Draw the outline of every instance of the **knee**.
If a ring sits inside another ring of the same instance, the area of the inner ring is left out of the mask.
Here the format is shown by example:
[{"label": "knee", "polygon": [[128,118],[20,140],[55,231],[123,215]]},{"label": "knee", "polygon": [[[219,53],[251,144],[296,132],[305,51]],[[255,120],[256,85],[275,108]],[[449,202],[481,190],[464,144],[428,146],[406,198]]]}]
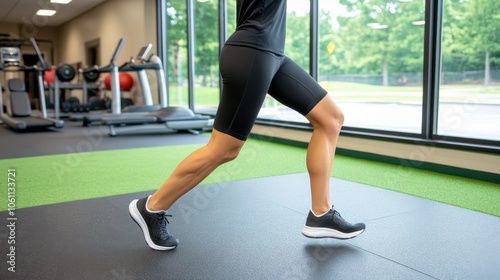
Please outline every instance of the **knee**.
[{"label": "knee", "polygon": [[222,158],[222,163],[225,163],[233,160],[237,158],[241,149],[241,147],[236,148],[228,149],[224,154]]},{"label": "knee", "polygon": [[332,121],[335,127],[338,127],[338,130],[340,130],[344,123],[345,117],[344,118],[344,114],[339,108],[334,114]]},{"label": "knee", "polygon": [[212,136],[209,141],[205,147],[209,152],[210,161],[219,165],[236,159],[239,154],[241,149],[245,142],[220,132],[214,129]]},{"label": "knee", "polygon": [[311,123],[314,129],[321,130],[325,132],[330,135],[338,135],[344,123],[344,119],[345,119],[343,112],[339,109],[337,107],[337,109],[325,116],[323,116],[317,120]]},{"label": "knee", "polygon": [[339,134],[344,123],[344,116],[343,112],[339,110],[339,111],[335,113],[333,117],[331,118],[329,122],[329,126],[328,131],[331,133],[339,135],[337,134]]},{"label": "knee", "polygon": [[241,149],[241,147],[221,147],[221,149],[212,150],[211,157],[211,161],[220,165],[231,161],[237,158]]}]

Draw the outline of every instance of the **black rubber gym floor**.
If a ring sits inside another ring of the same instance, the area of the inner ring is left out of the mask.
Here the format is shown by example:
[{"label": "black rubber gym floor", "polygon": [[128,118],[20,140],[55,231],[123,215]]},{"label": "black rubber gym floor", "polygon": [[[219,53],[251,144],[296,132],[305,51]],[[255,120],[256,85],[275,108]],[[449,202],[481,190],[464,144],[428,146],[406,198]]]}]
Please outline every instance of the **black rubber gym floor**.
[{"label": "black rubber gym floor", "polygon": [[[114,280],[151,279],[492,279],[500,279],[500,218],[395,192],[332,178],[332,202],[347,221],[367,223],[367,231],[352,240],[308,239],[300,234],[309,208],[309,182],[307,174],[288,175],[199,186],[180,199],[171,209],[170,230],[180,241],[179,247],[173,251],[161,252],[149,249],[139,228],[128,215],[128,205],[131,200],[151,194],[145,192],[20,209],[16,211],[17,218],[15,231],[16,253],[15,273],[7,271],[10,248],[7,241],[11,233],[7,212],[0,212],[0,218],[5,225],[0,227],[0,252],[4,255],[0,272],[0,279],[110,279]],[[70,152],[67,147],[76,147],[81,140],[89,141],[90,132],[102,131],[101,144],[96,146],[96,150],[142,147],[206,142],[207,136],[182,134],[108,137],[106,129],[98,127],[84,128],[71,124],[59,132],[37,132],[27,135],[0,129],[1,158],[8,158]]]},{"label": "black rubber gym floor", "polygon": [[195,137],[191,134],[187,133],[165,133],[146,135],[126,135],[114,137],[108,136],[109,128],[106,126],[99,126],[83,127],[81,122],[74,122],[66,121],[63,129],[55,129],[30,132],[16,132],[9,129],[4,125],[0,125],[0,159],[47,155],[67,153],[81,152],[91,151],[163,146],[172,145],[201,144],[208,142],[208,136],[201,134]]},{"label": "black rubber gym floor", "polygon": [[[173,251],[161,252],[152,250],[147,247],[139,228],[128,215],[127,206],[132,199],[145,196],[150,193],[139,193],[22,209],[17,211],[16,237],[17,243],[16,273],[8,272],[3,261],[0,279],[263,279],[500,279],[500,219],[495,217],[403,194],[339,180],[332,178],[332,197],[337,208],[348,221],[364,221],[368,228],[362,235],[347,241],[328,239],[308,239],[300,234],[309,207],[308,174],[289,175],[200,186],[180,199],[171,210],[170,229],[180,240],[180,246]],[[2,226],[0,232],[1,240],[6,240],[8,227]],[[7,244],[2,242],[1,252],[8,252]],[[1,220],[7,221],[6,212],[1,212]]]}]

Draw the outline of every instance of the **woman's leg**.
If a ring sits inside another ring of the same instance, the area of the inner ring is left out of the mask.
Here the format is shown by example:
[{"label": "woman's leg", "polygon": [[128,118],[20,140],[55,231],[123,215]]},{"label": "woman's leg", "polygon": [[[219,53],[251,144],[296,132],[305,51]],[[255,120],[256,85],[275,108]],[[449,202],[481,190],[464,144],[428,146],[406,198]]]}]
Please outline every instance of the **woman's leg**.
[{"label": "woman's leg", "polygon": [[333,160],[337,143],[338,136],[344,120],[343,113],[328,94],[314,79],[292,60],[286,58],[272,81],[269,93],[272,96],[283,104],[297,111],[306,117],[314,128],[308,147],[306,162],[310,178],[310,182],[312,202],[311,210],[317,214],[323,214],[331,208],[329,183]]},{"label": "woman's leg", "polygon": [[330,176],[332,168],[336,146],[340,131],[343,124],[344,118],[342,111],[334,102],[330,96],[326,96],[305,116],[314,128],[308,148],[306,160],[310,179],[312,206],[312,211],[318,215],[326,212],[331,208],[330,195]]},{"label": "woman's leg", "polygon": [[146,243],[153,249],[158,250],[171,250],[176,248],[179,242],[178,239],[171,235],[167,227],[169,216],[167,211],[175,201],[198,184],[220,165],[233,159],[237,156],[244,143],[244,141],[220,132],[214,129],[211,137],[209,141],[206,145],[192,153],[181,162],[174,171],[162,185],[153,195],[140,199],[133,200],[129,205],[129,213],[132,218],[139,226],[143,232]]},{"label": "woman's leg", "polygon": [[158,250],[171,250],[177,247],[179,241],[170,234],[167,228],[168,220],[167,210],[183,195],[196,186],[220,165],[237,157],[254,123],[272,79],[280,64],[280,58],[262,51],[243,47],[226,47],[221,52],[220,66],[223,85],[221,99],[214,122],[214,127],[211,138],[206,145],[192,153],[182,161],[156,192],[152,196],[132,201],[129,205],[129,212],[132,218],[142,229],[147,244],[152,248]]},{"label": "woman's leg", "polygon": [[361,223],[352,225],[344,220],[337,211],[333,209],[330,199],[330,177],[334,156],[339,135],[344,119],[343,113],[323,88],[307,73],[299,65],[287,58],[273,80],[269,93],[283,104],[297,111],[306,117],[314,128],[308,147],[306,162],[310,178],[311,200],[311,209],[302,232],[305,236],[316,238],[327,237],[344,239],[353,238],[364,231],[365,225]]},{"label": "woman's leg", "polygon": [[176,200],[196,186],[220,165],[236,158],[240,150],[245,142],[236,138],[220,132],[214,129],[211,137],[208,143],[204,146],[192,153],[181,162],[173,172],[155,193],[150,198],[147,206],[149,210],[153,211],[168,210]]},{"label": "woman's leg", "polygon": [[280,60],[276,56],[250,48],[241,47],[225,46],[221,52],[220,67],[223,84],[222,95],[214,123],[214,129],[211,137],[207,145],[197,150],[184,159],[158,190],[149,200],[148,205],[149,210],[168,210],[175,201],[198,184],[220,165],[233,159],[237,156],[245,141],[254,123],[272,79],[279,66]]}]

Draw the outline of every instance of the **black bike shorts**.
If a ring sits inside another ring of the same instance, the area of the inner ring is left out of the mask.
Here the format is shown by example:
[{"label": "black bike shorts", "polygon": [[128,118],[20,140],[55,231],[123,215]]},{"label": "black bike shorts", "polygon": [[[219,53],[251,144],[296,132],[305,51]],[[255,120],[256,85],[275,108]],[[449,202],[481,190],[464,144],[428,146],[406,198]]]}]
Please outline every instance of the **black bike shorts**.
[{"label": "black bike shorts", "polygon": [[252,128],[267,93],[281,103],[305,116],[311,110],[327,95],[327,91],[320,86],[313,78],[291,59],[285,56],[279,56],[272,53],[247,47],[225,45],[221,51],[219,67],[222,79],[222,91],[221,98],[214,122],[214,128],[219,131],[241,140],[246,140]]}]

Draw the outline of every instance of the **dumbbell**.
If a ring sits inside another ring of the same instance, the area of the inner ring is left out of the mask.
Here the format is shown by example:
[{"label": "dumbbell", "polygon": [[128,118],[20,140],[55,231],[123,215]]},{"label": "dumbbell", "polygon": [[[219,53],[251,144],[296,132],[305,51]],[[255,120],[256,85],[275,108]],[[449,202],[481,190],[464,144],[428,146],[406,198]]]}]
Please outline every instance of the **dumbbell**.
[{"label": "dumbbell", "polygon": [[71,65],[67,64],[62,64],[58,66],[56,70],[56,74],[58,78],[61,82],[68,82],[72,80],[75,76],[76,73],[74,69]]},{"label": "dumbbell", "polygon": [[91,70],[89,71],[87,71],[83,72],[83,76],[86,82],[92,83],[98,80],[99,76],[100,76],[99,72]]},{"label": "dumbbell", "polygon": [[61,103],[61,111],[64,112],[69,112],[73,111],[74,112],[78,112],[78,107],[80,103],[78,98],[71,96],[73,97],[69,97],[68,99]]}]

